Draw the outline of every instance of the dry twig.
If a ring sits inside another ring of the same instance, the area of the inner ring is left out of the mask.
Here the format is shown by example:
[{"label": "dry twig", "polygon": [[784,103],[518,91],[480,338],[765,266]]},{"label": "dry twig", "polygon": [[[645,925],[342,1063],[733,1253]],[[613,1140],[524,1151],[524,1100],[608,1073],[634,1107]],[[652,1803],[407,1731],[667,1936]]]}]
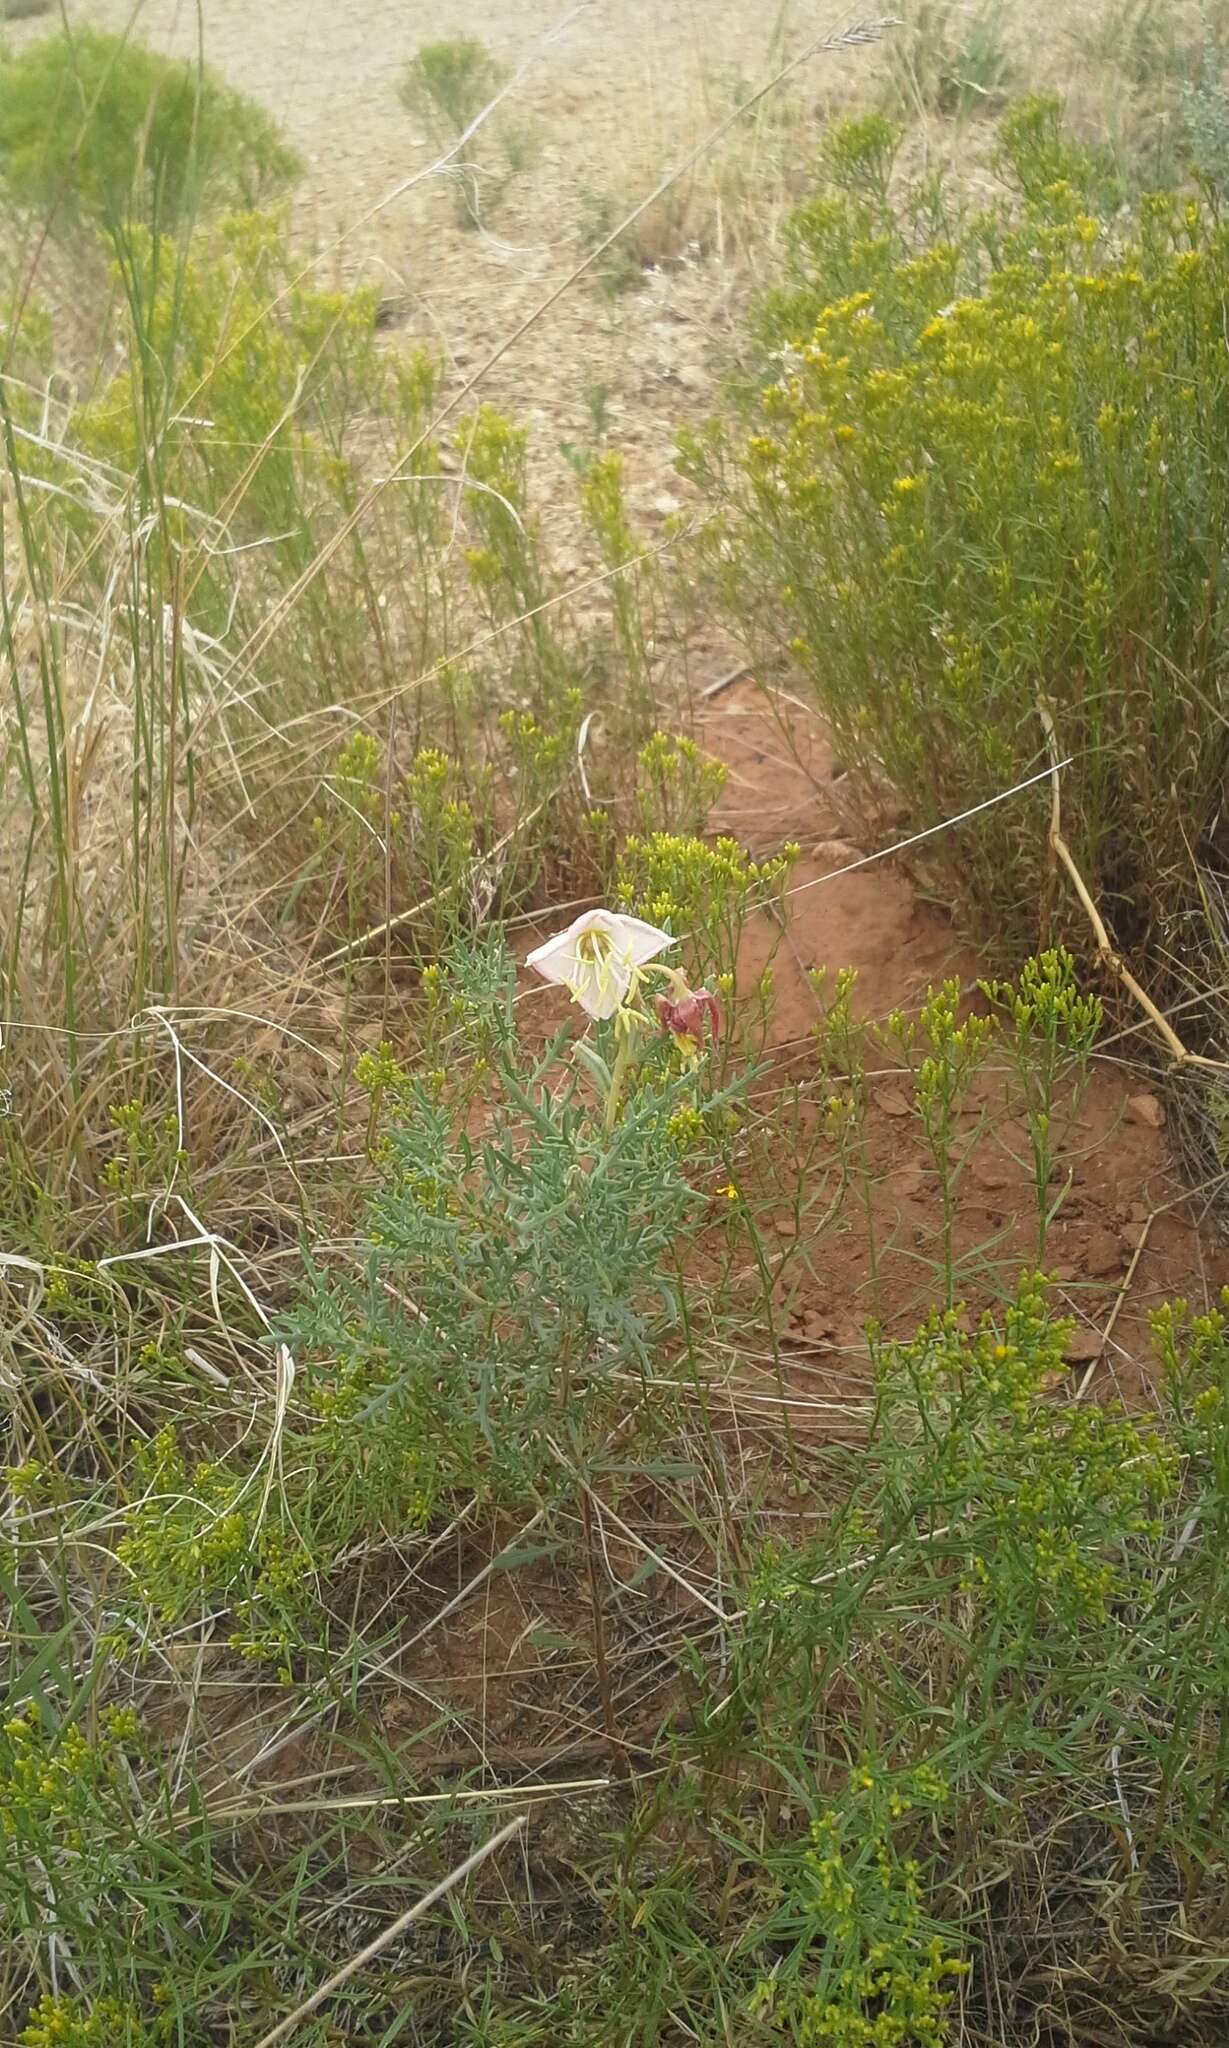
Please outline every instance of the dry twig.
[{"label": "dry twig", "polygon": [[[1099,962],[1143,1010],[1164,1043],[1175,1067],[1193,1067],[1229,1073],[1229,1063],[1190,1052],[1115,949],[1103,920],[1062,833],[1058,747],[1053,718],[1047,706],[1039,700],[1037,709],[1046,737],[1051,762],[1052,803],[1049,836],[1053,878],[1047,889],[1047,905],[1052,904],[1057,864],[1061,862],[1092,928]],[[1043,907],[1043,927],[1048,921],[1048,908]]]}]

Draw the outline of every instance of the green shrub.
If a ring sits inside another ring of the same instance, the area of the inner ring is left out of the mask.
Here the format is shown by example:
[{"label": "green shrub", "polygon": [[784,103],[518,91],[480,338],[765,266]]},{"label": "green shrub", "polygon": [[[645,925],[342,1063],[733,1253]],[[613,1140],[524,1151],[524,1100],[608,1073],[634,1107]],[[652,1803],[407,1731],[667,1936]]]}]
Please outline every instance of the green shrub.
[{"label": "green shrub", "polygon": [[407,111],[425,124],[437,149],[450,152],[457,176],[461,219],[476,226],[492,213],[514,178],[527,169],[537,154],[537,135],[531,124],[502,115],[486,124],[486,131],[502,160],[502,171],[495,172],[480,163],[479,137],[467,133],[486,108],[494,101],[509,78],[509,71],[479,39],[459,36],[422,46],[402,72],[397,93]]},{"label": "green shrub", "polygon": [[[1065,1336],[1038,1284],[1025,1278],[1015,1304],[971,1333],[955,1313],[935,1319],[909,1344],[878,1346],[872,1437],[854,1456],[830,1452],[832,1519],[814,1544],[767,1544],[744,1584],[748,1622],[701,1718],[701,1751],[716,1783],[749,1754],[814,1832],[809,1852],[783,1840],[761,1922],[742,1934],[741,1952],[777,1958],[762,1997],[785,2038],[828,2048],[947,2042],[942,2010],[960,1964],[972,1969],[959,1997],[969,2038],[1030,2041],[1041,2012],[1062,2010],[1065,2040],[1092,2039],[1099,2011],[1132,2012],[1112,2039],[1216,2038],[1225,2003],[1214,1973],[1186,1969],[1191,1946],[1216,1945],[1226,1867],[1223,1770],[1226,1603],[1217,1559],[1227,1510],[1225,1318],[1220,1311],[1191,1323],[1181,1305],[1157,1318],[1157,1339],[1169,1389],[1163,1414],[1148,1420],[1063,1397]],[[731,1853],[758,1854],[745,1818],[726,1827]],[[897,2016],[894,2030],[874,2031],[885,2009]]]},{"label": "green shrub", "polygon": [[[1155,940],[1191,899],[1190,858],[1217,816],[1229,748],[1219,707],[1229,605],[1219,542],[1229,516],[1229,473],[1218,457],[1229,428],[1229,365],[1223,334],[1229,231],[1205,202],[1169,194],[1143,200],[1132,219],[1110,221],[1096,210],[1108,195],[1103,162],[1063,142],[1055,102],[1028,102],[1004,124],[1001,165],[1011,189],[983,214],[962,224],[927,219],[920,205],[898,218],[875,196],[883,139],[863,181],[821,195],[795,216],[790,277],[760,316],[778,368],[734,457],[717,428],[689,446],[689,469],[726,501],[707,543],[727,603],[754,633],[763,621],[806,673],[868,800],[887,781],[906,797],[916,828],[934,826],[1045,766],[1047,713],[1063,757],[1063,823],[1080,868],[1122,940]],[[999,805],[931,848],[931,865],[1009,952],[1033,946],[1047,891],[1046,793]],[[1078,913],[1068,934],[1087,939]]]},{"label": "green shrub", "polygon": [[301,164],[269,115],[200,66],[165,58],[123,37],[89,28],[42,39],[0,65],[0,171],[13,202],[56,220],[83,219],[112,228],[131,217],[172,225],[204,204],[253,206],[296,179]]},{"label": "green shrub", "polygon": [[407,110],[427,122],[442,148],[455,142],[493,99],[508,78],[507,70],[478,38],[456,37],[422,46],[403,71],[397,92]]}]

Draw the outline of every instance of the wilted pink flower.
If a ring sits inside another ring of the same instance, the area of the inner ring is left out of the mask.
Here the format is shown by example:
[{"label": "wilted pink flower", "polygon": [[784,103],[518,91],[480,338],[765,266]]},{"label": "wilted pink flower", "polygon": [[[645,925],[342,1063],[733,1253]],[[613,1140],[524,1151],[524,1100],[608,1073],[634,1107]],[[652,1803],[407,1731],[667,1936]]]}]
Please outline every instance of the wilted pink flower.
[{"label": "wilted pink flower", "polygon": [[663,1028],[668,1029],[684,1053],[694,1053],[703,1037],[706,1019],[714,1037],[719,1037],[721,1029],[721,1015],[717,999],[706,987],[674,997],[662,995],[657,998],[656,1009]]}]

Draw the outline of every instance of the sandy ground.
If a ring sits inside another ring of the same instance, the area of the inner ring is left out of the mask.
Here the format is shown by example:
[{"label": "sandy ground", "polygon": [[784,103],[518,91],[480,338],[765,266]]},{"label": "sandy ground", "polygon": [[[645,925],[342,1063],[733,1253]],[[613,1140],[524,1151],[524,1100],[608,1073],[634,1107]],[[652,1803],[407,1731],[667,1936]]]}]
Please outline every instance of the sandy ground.
[{"label": "sandy ground", "polygon": [[[795,838],[804,850],[793,874],[784,936],[760,913],[746,937],[740,975],[750,987],[765,961],[772,959],[775,998],[771,1040],[779,1056],[808,1072],[819,1007],[810,977],[815,969],[857,968],[856,1009],[865,1019],[882,1019],[896,1004],[914,1010],[931,986],[951,975],[974,1004],[985,962],[959,938],[946,911],[919,892],[895,860],[864,860],[871,849],[852,840],[832,747],[820,720],[796,702],[773,710],[752,684],[743,683],[710,702],[700,720],[704,743],[731,771],[713,821],[762,856]],[[1066,1143],[1074,1178],[1046,1248],[1059,1306],[1077,1324],[1069,1355],[1074,1382],[1136,1398],[1153,1384],[1150,1312],[1177,1293],[1207,1304],[1229,1277],[1229,1248],[1210,1230],[1201,1235],[1169,1149],[1162,1104],[1146,1078],[1107,1061],[1099,1064]],[[867,1134],[873,1168],[884,1321],[899,1335],[913,1330],[932,1300],[937,1177],[885,1046],[867,1062],[885,1070],[872,1088]],[[957,1235],[971,1277],[982,1258],[1002,1274],[1019,1272],[1035,1258],[1035,1221],[1027,1131],[1004,1110],[1003,1075],[993,1061],[960,1115],[962,1156]],[[805,1368],[840,1378],[859,1351],[868,1305],[869,1248],[864,1233],[848,1216],[825,1238],[817,1269],[795,1296],[783,1300],[791,1349]],[[779,1215],[783,1243],[796,1233],[792,1209]],[[778,718],[788,716],[789,747]]]},{"label": "sandy ground", "polygon": [[[729,70],[759,80],[770,54],[775,10],[750,7],[741,0],[545,0],[503,0],[498,8],[471,0],[353,0],[347,5],[325,0],[202,0],[199,9],[183,0],[69,0],[69,18],[119,30],[131,22],[141,39],[172,54],[202,55],[233,84],[259,99],[279,118],[310,164],[308,204],[327,227],[347,226],[431,158],[396,96],[396,78],[422,44],[456,35],[478,36],[512,68],[525,67],[515,108],[540,119],[547,130],[545,176],[534,177],[550,214],[571,179],[628,158],[649,138],[667,147]],[[832,10],[805,0],[786,8],[794,42],[822,32],[837,19]],[[381,235],[394,243],[407,211],[400,201],[385,214]],[[32,21],[12,29],[15,44],[45,31],[46,24]],[[547,247],[523,252],[540,263]],[[569,230],[555,212],[556,230]]]},{"label": "sandy ground", "polygon": [[[496,8],[474,0],[254,0],[176,0],[67,0],[70,20],[133,31],[156,48],[204,60],[277,115],[309,166],[294,201],[293,231],[328,281],[374,280],[395,307],[397,334],[442,352],[458,385],[546,298],[584,256],[580,221],[595,199],[633,204],[731,109],[735,79],[757,86],[779,69],[783,50],[791,54],[847,17],[809,0],[759,10],[736,0],[511,0]],[[723,257],[683,245],[637,289],[611,301],[591,280],[574,286],[482,381],[482,394],[530,425],[536,461],[559,473],[558,443],[591,435],[591,393],[602,392],[611,440],[629,456],[633,504],[649,521],[666,516],[674,435],[680,420],[705,412],[746,284],[748,251]],[[525,69],[506,111],[536,134],[536,158],[481,234],[458,225],[455,193],[442,179],[421,179],[437,152],[396,98],[397,77],[423,42],[458,34],[479,35],[508,65]],[[814,62],[799,81],[799,101],[820,90],[840,98],[884,61],[880,51],[859,51]],[[47,31],[47,17],[11,26],[15,48]],[[756,230],[760,243],[770,241],[779,213]]]}]

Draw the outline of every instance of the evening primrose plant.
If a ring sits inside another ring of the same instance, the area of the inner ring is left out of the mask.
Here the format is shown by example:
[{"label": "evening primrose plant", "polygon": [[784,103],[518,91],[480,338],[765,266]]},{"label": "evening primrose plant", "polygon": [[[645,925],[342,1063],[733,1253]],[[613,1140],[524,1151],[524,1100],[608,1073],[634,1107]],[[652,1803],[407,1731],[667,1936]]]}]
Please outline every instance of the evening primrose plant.
[{"label": "evening primrose plant", "polygon": [[[678,1263],[712,1213],[722,1131],[736,1091],[712,1088],[703,1071],[704,1039],[720,1022],[712,998],[659,959],[670,937],[615,913],[590,912],[542,949],[537,971],[564,984],[603,1036],[578,1059],[569,1028],[532,1052],[517,1032],[514,966],[497,941],[426,970],[427,998],[451,1054],[450,1069],[412,1071],[386,1045],[362,1057],[356,1077],[371,1101],[368,1143],[375,1184],[359,1220],[360,1276],[312,1258],[297,1303],[280,1319],[275,1363],[293,1403],[276,1446],[252,1431],[201,1452],[191,1429],[169,1422],[133,1449],[109,1608],[118,1632],[190,1627],[202,1613],[224,1614],[227,1649],[279,1688],[313,1684],[327,1667],[336,1632],[321,1610],[322,1589],[359,1545],[424,1536],[467,1498],[490,1508],[556,1513],[623,1412],[624,1390],[681,1341],[689,1318]],[[669,1427],[669,1401],[639,1416],[636,1437],[647,1444]],[[47,1478],[36,1460],[19,1483],[32,1512],[44,1507]]]},{"label": "evening primrose plant", "polygon": [[688,1065],[696,1063],[707,1026],[719,1037],[722,1017],[717,999],[708,989],[691,990],[680,971],[663,963],[659,956],[676,944],[670,934],[632,916],[599,909],[583,913],[566,930],[530,952],[525,963],[549,981],[565,986],[575,1003],[595,1021],[613,1021],[617,1048],[612,1068],[589,1046],[576,1049],[605,1094],[604,1129],[612,1131],[642,1031],[654,1027],[641,999],[646,983],[657,980],[656,1018]]},{"label": "evening primrose plant", "polygon": [[[386,1093],[388,1112],[380,1150],[381,1186],[370,1206],[365,1234],[370,1247],[364,1282],[344,1285],[320,1270],[304,1307],[291,1320],[289,1342],[310,1347],[321,1376],[354,1423],[379,1416],[420,1478],[420,1522],[449,1510],[467,1489],[493,1500],[551,1502],[571,1486],[569,1456],[583,1457],[613,1415],[614,1386],[647,1370],[654,1351],[677,1340],[684,1323],[677,1258],[710,1212],[705,1185],[719,1158],[709,1128],[725,1097],[698,1093],[699,1034],[714,1012],[706,992],[692,992],[659,957],[672,940],[640,921],[594,910],[536,950],[530,962],[544,978],[565,987],[603,1036],[572,1058],[570,1026],[531,1056],[517,1032],[512,964],[497,943],[456,957],[440,978],[439,1001],[448,1003],[448,982],[459,997],[467,1038],[482,1045],[485,1107],[480,1134],[471,1135],[472,1099],[456,1102],[444,1077],[403,1076]],[[667,1016],[650,1016],[642,995],[649,982],[672,993]],[[669,1044],[686,1039],[690,1058],[671,1060]]]}]

